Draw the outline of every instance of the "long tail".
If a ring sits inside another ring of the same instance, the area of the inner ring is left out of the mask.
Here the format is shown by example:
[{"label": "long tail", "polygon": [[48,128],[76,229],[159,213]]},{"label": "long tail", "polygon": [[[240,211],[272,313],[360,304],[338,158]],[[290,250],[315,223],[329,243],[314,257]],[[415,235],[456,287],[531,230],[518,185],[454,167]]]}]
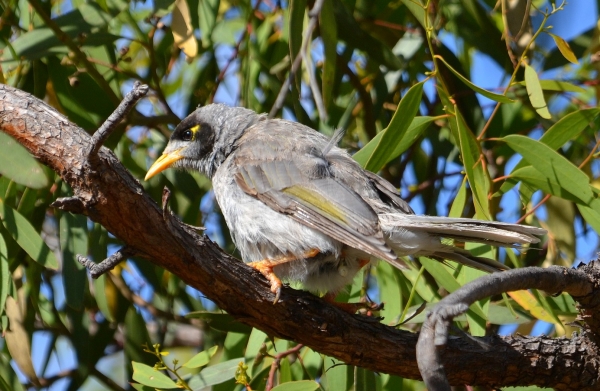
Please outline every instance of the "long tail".
[{"label": "long tail", "polygon": [[442,238],[452,239],[461,242],[469,242],[482,243],[500,247],[512,247],[517,248],[525,244],[534,244],[541,240],[537,237],[545,234],[546,230],[540,228],[515,224],[490,221],[476,220],[465,218],[450,218],[396,213],[379,215],[382,227],[388,238],[388,244],[400,255],[421,255],[439,259],[451,260],[475,268],[490,272],[508,269],[505,265],[491,259],[474,256],[466,250],[440,242]]}]

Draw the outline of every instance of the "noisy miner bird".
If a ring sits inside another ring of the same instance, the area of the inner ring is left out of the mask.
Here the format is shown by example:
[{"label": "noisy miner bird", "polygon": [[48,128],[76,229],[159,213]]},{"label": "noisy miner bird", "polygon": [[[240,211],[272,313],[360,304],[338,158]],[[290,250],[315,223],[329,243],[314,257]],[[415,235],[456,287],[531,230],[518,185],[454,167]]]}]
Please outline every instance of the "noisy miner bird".
[{"label": "noisy miner bird", "polygon": [[244,108],[212,104],[197,109],[176,127],[163,154],[149,169],[145,180],[170,167],[200,171],[212,180],[214,194],[237,247],[245,262],[268,278],[277,303],[282,284],[280,279],[301,282],[309,291],[325,293],[330,301],[345,286],[350,283],[357,272],[371,260],[382,259],[400,269],[407,268],[399,256],[426,256],[440,261],[449,260],[489,272],[506,269],[505,265],[491,259],[474,256],[467,251],[449,244],[444,239],[511,247],[540,242],[536,235],[543,235],[546,231],[540,228],[499,222],[415,215],[409,205],[401,198],[392,184],[375,174],[365,170],[343,149],[337,147],[338,137],[331,139],[302,124],[280,119],[272,119]]}]

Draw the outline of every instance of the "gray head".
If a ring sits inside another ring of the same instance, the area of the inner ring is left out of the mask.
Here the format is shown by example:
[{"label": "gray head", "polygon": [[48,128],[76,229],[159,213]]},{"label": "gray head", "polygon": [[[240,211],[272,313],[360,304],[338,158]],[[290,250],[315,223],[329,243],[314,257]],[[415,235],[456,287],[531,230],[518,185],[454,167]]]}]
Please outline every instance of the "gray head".
[{"label": "gray head", "polygon": [[232,151],[235,143],[242,135],[246,129],[267,117],[257,114],[251,110],[240,107],[231,107],[221,104],[212,104],[197,109],[180,123],[173,132],[163,154],[151,167],[146,176],[145,180],[170,167],[198,170],[211,178],[216,170]]}]

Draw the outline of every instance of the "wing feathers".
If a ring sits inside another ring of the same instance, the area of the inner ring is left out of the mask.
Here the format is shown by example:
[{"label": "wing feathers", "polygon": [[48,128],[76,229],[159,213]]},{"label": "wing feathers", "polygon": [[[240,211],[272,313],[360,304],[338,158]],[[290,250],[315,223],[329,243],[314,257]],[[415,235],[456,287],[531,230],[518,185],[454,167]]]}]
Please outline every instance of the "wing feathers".
[{"label": "wing feathers", "polygon": [[385,243],[379,224],[378,216],[363,199],[346,186],[329,177],[308,179],[292,161],[268,161],[258,164],[238,165],[238,172],[235,176],[236,182],[244,192],[257,198],[278,212],[286,214],[301,223],[316,229],[348,245],[389,261],[396,261],[397,257]]}]

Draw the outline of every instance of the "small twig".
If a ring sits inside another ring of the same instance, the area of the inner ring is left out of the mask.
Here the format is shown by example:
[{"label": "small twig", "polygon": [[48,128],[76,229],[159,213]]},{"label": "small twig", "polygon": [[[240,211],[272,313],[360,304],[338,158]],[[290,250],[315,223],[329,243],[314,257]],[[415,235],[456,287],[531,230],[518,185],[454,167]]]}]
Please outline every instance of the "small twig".
[{"label": "small twig", "polygon": [[408,194],[404,199],[408,202],[413,199],[416,195],[435,184],[439,180],[444,179],[449,177],[463,174],[463,171],[455,171],[457,172],[445,173],[441,173],[436,175],[432,178],[428,179],[425,181],[417,185],[417,187]]},{"label": "small twig", "polygon": [[[309,85],[312,92],[315,104],[320,117],[321,121],[326,122],[328,117],[318,84],[316,78],[312,65],[307,67],[309,79]],[[309,56],[308,50],[301,52],[302,59],[308,64]]]},{"label": "small twig", "polygon": [[450,386],[446,377],[440,354],[448,340],[448,330],[454,317],[465,313],[471,304],[484,298],[498,294],[526,289],[538,289],[551,293],[566,292],[574,296],[584,296],[590,294],[594,288],[593,280],[583,272],[579,270],[554,266],[546,269],[535,267],[516,269],[490,274],[469,283],[460,288],[440,301],[427,316],[426,320],[421,330],[417,344],[417,363],[428,390],[445,391],[450,391]]},{"label": "small twig", "polygon": [[299,344],[294,347],[288,350],[278,354],[274,357],[274,361],[272,362],[267,381],[265,388],[265,391],[269,391],[273,388],[274,384],[274,379],[276,371],[279,366],[281,359],[293,354],[296,354],[304,346],[301,344]]},{"label": "small twig", "polygon": [[133,256],[136,252],[131,248],[127,246],[124,246],[109,257],[97,264],[85,257],[81,255],[77,254],[77,261],[82,265],[88,269],[92,278],[96,279],[107,272],[113,269],[117,265],[129,257]]},{"label": "small twig", "polygon": [[600,137],[588,155],[584,160],[584,161],[577,167],[581,169],[582,168],[592,159],[596,151],[600,145]]},{"label": "small twig", "polygon": [[517,220],[516,224],[521,224],[528,216],[532,214],[541,206],[551,197],[551,194],[547,194],[541,201],[530,210]]},{"label": "small twig", "polygon": [[137,81],[134,84],[132,91],[127,94],[123,100],[115,110],[92,136],[91,145],[87,154],[88,159],[96,155],[102,145],[114,130],[119,123],[124,119],[134,106],[148,91],[148,86]]},{"label": "small twig", "polygon": [[[56,381],[66,378],[70,378],[77,373],[77,369],[72,369],[70,370],[65,370],[58,373],[52,376],[45,378],[40,378],[38,379],[42,387],[46,387],[50,388]],[[22,385],[27,389],[32,388],[39,388],[39,385],[35,385],[30,382]]]},{"label": "small twig", "polygon": [[[292,81],[302,62],[303,55],[301,53],[294,58],[288,77],[284,82],[279,92],[275,102],[268,116],[269,118],[273,118],[275,115],[283,106],[287,92]],[[306,52],[311,41],[311,36],[317,25],[319,15],[321,11],[324,0],[316,0],[313,7],[309,13],[309,22],[303,38],[303,42],[301,52]]]},{"label": "small twig", "polygon": [[59,198],[50,204],[50,206],[58,209],[76,214],[84,214],[86,210],[85,204],[80,198],[76,197],[62,197],[64,198]]},{"label": "small twig", "polygon": [[[491,125],[493,119],[497,113],[502,103],[498,102],[497,102],[495,107],[493,111],[488,119],[485,124],[477,138],[478,142],[479,140],[480,142],[485,135],[488,129]],[[509,86],[506,91],[508,91]]]}]

